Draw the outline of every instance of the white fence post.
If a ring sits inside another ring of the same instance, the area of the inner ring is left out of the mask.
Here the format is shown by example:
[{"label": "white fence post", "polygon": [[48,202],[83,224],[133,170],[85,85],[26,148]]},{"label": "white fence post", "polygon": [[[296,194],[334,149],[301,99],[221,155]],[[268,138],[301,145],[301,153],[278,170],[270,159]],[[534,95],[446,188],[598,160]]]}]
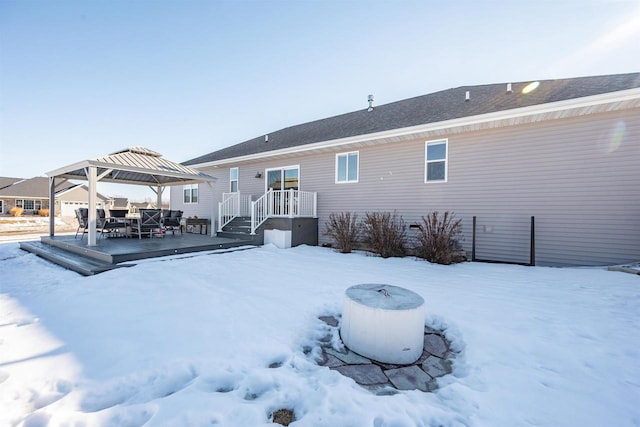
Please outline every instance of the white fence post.
[{"label": "white fence post", "polygon": [[251,203],[251,235],[255,235],[256,233],[255,234],[256,225],[255,227],[256,221],[256,207],[255,209],[256,203],[257,202],[253,201]]},{"label": "white fence post", "polygon": [[288,214],[289,218],[293,218],[295,213],[294,210],[294,191],[293,189],[289,189],[288,193],[288,199],[289,197],[288,204]]}]

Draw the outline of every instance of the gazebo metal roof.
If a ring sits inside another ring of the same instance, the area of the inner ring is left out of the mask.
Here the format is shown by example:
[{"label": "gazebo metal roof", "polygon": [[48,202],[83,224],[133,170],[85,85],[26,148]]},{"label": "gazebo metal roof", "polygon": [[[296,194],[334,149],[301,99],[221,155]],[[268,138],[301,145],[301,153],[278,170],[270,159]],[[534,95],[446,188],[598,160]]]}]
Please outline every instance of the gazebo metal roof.
[{"label": "gazebo metal roof", "polygon": [[161,154],[146,148],[139,147],[131,147],[112,153],[106,156],[75,163],[46,173],[50,177],[80,180],[88,180],[86,173],[88,167],[96,167],[100,182],[104,182],[158,186],[165,186],[180,185],[199,182],[215,182],[215,178],[197,170],[163,158]]}]

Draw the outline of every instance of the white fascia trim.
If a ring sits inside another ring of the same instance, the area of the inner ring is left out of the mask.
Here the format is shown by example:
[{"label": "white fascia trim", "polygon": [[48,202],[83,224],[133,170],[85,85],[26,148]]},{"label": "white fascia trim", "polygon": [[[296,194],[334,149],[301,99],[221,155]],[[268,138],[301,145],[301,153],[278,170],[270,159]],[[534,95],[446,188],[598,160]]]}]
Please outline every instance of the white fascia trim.
[{"label": "white fascia trim", "polygon": [[247,161],[257,160],[273,156],[284,155],[360,143],[373,140],[405,136],[410,134],[441,130],[449,128],[472,125],[501,120],[505,120],[534,115],[542,115],[561,111],[636,100],[640,99],[640,88],[626,90],[537,105],[471,116],[409,127],[395,129],[333,140],[324,141],[293,147],[241,156],[192,165],[189,167],[203,168]]}]

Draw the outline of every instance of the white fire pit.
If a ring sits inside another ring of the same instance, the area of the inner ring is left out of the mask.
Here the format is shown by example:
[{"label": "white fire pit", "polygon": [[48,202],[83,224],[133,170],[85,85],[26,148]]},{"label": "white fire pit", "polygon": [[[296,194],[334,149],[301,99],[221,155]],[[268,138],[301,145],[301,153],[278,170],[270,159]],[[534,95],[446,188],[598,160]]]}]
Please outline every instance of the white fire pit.
[{"label": "white fire pit", "polygon": [[346,289],[343,306],[342,323],[340,331],[343,342],[351,350],[363,356],[368,357],[380,362],[398,364],[409,364],[415,362],[422,354],[424,343],[424,324],[426,311],[423,297],[407,289],[391,285],[375,284],[359,284]]}]

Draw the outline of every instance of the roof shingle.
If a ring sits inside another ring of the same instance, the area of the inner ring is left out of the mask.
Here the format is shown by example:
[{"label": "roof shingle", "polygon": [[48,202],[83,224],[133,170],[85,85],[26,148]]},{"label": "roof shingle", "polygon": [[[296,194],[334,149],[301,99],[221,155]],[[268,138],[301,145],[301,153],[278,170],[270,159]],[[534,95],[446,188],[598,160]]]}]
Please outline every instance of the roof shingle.
[{"label": "roof shingle", "polygon": [[[640,73],[623,74],[540,81],[537,89],[527,94],[522,93],[523,88],[532,82],[519,82],[510,84],[512,91],[508,93],[506,83],[458,87],[378,106],[369,112],[366,108],[353,112],[285,128],[269,134],[268,143],[263,135],[184,162],[183,165],[193,165],[242,156],[261,153],[320,142],[425,124],[536,105],[579,98],[640,87]],[[467,90],[470,96],[469,102],[464,100]]]}]

